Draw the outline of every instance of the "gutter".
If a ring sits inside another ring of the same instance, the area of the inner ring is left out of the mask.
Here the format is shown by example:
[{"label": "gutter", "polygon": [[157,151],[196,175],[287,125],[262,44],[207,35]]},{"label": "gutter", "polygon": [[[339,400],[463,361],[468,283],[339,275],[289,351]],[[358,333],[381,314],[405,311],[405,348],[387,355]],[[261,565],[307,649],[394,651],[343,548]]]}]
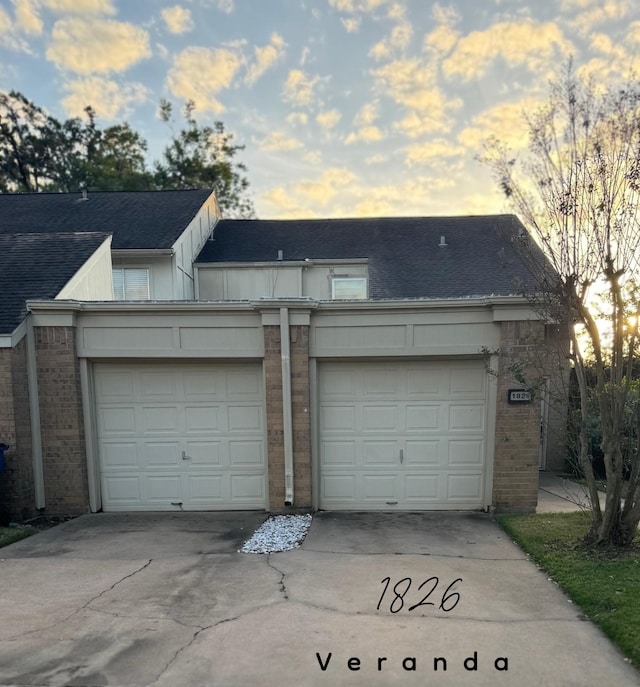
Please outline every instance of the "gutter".
[{"label": "gutter", "polygon": [[285,479],[285,506],[292,506],[294,499],[294,472],[293,459],[292,430],[291,377],[290,344],[289,337],[289,313],[287,307],[280,307],[280,316],[281,356],[283,414],[284,457]]}]

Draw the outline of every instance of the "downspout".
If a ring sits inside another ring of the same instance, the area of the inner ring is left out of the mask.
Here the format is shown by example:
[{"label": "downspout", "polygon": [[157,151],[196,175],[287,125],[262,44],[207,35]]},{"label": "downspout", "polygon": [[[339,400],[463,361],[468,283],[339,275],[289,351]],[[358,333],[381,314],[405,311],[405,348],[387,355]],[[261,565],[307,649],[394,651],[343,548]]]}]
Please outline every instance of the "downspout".
[{"label": "downspout", "polygon": [[35,342],[32,317],[30,314],[27,318],[27,332],[26,336],[27,346],[27,353],[26,360],[31,431],[33,475],[35,506],[39,510],[44,509],[46,504],[45,497],[40,415]]},{"label": "downspout", "polygon": [[281,358],[283,413],[284,457],[285,479],[285,506],[292,506],[294,501],[294,477],[292,431],[291,374],[289,327],[289,315],[288,308],[280,307]]}]

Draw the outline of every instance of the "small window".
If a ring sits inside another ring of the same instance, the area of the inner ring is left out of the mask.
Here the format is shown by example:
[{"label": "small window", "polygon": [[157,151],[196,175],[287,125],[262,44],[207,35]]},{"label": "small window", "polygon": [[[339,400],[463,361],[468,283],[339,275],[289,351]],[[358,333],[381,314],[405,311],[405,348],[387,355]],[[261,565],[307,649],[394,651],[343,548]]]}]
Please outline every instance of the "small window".
[{"label": "small window", "polygon": [[150,300],[149,275],[149,269],[145,268],[113,268],[112,272],[113,276],[113,282],[114,296],[115,300]]},{"label": "small window", "polygon": [[332,299],[340,300],[341,299],[367,299],[367,279],[364,277],[334,277],[332,280]]}]

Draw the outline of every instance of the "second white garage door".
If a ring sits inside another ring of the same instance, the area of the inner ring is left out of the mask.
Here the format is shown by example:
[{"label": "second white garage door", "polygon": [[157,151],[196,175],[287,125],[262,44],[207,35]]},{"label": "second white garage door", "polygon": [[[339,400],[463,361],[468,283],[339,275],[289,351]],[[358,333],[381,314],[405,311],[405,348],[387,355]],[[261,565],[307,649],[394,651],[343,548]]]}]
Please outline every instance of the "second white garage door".
[{"label": "second white garage door", "polygon": [[487,374],[482,361],[438,362],[358,362],[324,363],[319,366],[320,507],[331,510],[389,510],[470,509],[482,507],[485,478]]},{"label": "second white garage door", "polygon": [[94,371],[98,444],[103,510],[108,511],[139,510],[200,510],[265,508],[267,502],[264,433],[264,398],[261,366],[257,364],[168,364],[95,364]]}]

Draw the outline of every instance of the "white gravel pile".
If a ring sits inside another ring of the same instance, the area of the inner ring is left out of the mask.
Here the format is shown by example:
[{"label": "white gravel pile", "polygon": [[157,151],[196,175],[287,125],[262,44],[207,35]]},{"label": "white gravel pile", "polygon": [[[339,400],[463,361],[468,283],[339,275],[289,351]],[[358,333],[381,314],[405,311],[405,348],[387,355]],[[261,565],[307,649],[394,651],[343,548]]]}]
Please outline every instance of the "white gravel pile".
[{"label": "white gravel pile", "polygon": [[306,515],[282,515],[274,516],[265,521],[245,543],[239,551],[243,553],[256,553],[260,554],[292,550],[299,547],[306,535],[313,519],[311,514]]}]

